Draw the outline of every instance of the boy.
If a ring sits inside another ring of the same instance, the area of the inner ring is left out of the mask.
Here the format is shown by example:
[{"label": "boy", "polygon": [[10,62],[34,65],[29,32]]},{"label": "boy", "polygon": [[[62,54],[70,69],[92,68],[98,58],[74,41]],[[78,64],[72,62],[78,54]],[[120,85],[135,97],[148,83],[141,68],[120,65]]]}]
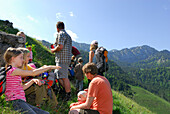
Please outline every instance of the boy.
[{"label": "boy", "polygon": [[82,57],[79,57],[78,60],[78,65],[77,63],[74,69],[76,81],[76,90],[79,91],[83,90],[83,81],[84,77],[82,69],[83,65],[83,62]]}]

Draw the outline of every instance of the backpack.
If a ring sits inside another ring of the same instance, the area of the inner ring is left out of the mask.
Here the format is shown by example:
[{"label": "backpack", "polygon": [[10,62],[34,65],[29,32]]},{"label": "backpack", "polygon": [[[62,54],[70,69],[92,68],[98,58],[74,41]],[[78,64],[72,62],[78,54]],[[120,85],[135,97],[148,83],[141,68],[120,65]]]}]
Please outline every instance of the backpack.
[{"label": "backpack", "polygon": [[11,66],[7,69],[7,71],[5,67],[1,67],[0,70],[0,96],[5,92],[6,80],[6,73],[13,67]]},{"label": "backpack", "polygon": [[98,69],[99,72],[104,72],[108,71],[109,67],[108,62],[108,56],[107,58],[108,51],[103,47],[98,47],[95,52],[96,60],[96,65]]}]

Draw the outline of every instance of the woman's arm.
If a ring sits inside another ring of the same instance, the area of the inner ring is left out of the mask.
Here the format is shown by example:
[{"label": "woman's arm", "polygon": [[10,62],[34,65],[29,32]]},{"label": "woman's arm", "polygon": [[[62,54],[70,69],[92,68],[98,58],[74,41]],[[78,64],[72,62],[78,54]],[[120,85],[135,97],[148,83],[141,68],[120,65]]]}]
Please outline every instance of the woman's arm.
[{"label": "woman's arm", "polygon": [[44,66],[37,69],[32,70],[28,70],[16,69],[10,74],[13,76],[18,75],[22,77],[22,78],[28,76],[35,76],[40,74],[51,69],[59,69],[62,67],[58,66],[54,66],[50,65],[51,66]]},{"label": "woman's arm", "polygon": [[89,63],[92,63],[93,61],[94,53],[95,52],[91,51],[89,53]]}]

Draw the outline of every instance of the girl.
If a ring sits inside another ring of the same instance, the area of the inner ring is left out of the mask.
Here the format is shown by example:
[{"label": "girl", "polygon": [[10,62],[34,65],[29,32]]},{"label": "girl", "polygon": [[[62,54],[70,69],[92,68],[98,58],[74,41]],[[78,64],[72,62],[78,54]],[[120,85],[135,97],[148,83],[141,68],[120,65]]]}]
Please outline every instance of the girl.
[{"label": "girl", "polygon": [[[30,51],[26,48],[19,47],[18,49],[17,47],[17,49],[22,51],[23,55],[23,60],[24,58],[23,64],[21,69],[26,70],[32,70],[36,69],[36,67],[32,67],[29,63],[28,65],[30,57]],[[31,64],[33,64],[32,62]]]},{"label": "girl", "polygon": [[[26,90],[25,89],[25,93],[27,100],[27,102],[31,104],[36,104],[37,107],[41,107],[41,106],[44,102],[43,98],[46,98],[48,101],[48,103],[53,109],[56,108],[58,103],[54,92],[53,92],[52,88],[49,88],[51,92],[52,96],[52,100],[47,94],[47,85],[37,86],[39,85],[35,85],[30,87]],[[30,55],[30,51],[26,48],[20,48],[22,47],[18,48],[19,49],[23,52],[23,58],[24,60],[22,68],[24,70],[33,70],[36,68],[35,65],[33,69],[32,64],[33,65],[35,64],[31,63],[32,65],[29,64],[27,63],[29,63]],[[33,78],[32,75],[29,79],[27,76],[27,80],[26,78],[23,82],[26,82],[32,78]],[[41,79],[43,78],[39,77],[37,78]],[[34,98],[33,100],[34,97],[31,96],[34,96],[35,94],[35,100]]]},{"label": "girl", "polygon": [[[28,63],[29,63],[30,55],[30,51],[26,48],[19,47],[18,49],[17,47],[17,49],[22,51],[23,55],[23,64],[21,68],[23,70],[34,70],[35,68],[30,66]],[[23,76],[25,77],[21,76],[22,78],[22,82],[25,82],[33,78],[32,76],[26,76],[28,77]]]},{"label": "girl", "polygon": [[10,65],[13,67],[7,72],[6,79],[6,89],[5,93],[6,97],[6,100],[14,104],[12,105],[14,109],[19,111],[20,112],[30,114],[42,113],[43,114],[49,114],[49,113],[31,105],[27,103],[26,104],[26,100],[24,90],[31,86],[34,83],[39,85],[40,86],[43,84],[37,79],[33,79],[31,80],[27,83],[23,85],[22,84],[21,75],[22,77],[31,76],[35,76],[51,69],[59,69],[62,67],[58,66],[44,66],[40,68],[32,70],[25,70],[19,69],[22,67],[23,63],[23,54],[21,50],[15,48],[11,48],[11,47],[7,49],[4,55],[4,58],[7,64],[7,66]]}]

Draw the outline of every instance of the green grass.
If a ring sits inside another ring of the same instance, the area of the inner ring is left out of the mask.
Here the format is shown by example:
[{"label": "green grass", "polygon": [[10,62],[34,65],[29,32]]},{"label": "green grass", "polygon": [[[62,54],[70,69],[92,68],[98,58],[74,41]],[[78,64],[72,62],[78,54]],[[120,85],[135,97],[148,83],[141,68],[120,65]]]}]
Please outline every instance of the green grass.
[{"label": "green grass", "polygon": [[[152,114],[152,112],[147,109],[146,108],[139,105],[131,99],[126,97],[122,94],[113,90],[112,89],[113,97],[113,113],[116,114]],[[73,83],[71,83],[71,87],[72,95],[71,101],[66,102],[61,99],[61,95],[59,96],[58,94],[57,98],[58,102],[58,106],[57,110],[58,112],[52,110],[48,104],[45,104],[42,108],[42,109],[47,111],[51,113],[49,114],[67,114],[69,111],[69,107],[71,103],[76,102],[77,102],[77,99],[76,90]],[[0,113],[19,114],[18,113],[18,112],[13,111],[10,105],[12,105],[7,103],[6,103],[4,95],[0,97]],[[85,83],[86,85],[86,80]],[[72,82],[74,82],[73,80]]]},{"label": "green grass", "polygon": [[139,105],[131,99],[126,97],[122,94],[120,94],[120,93],[113,90],[112,89],[113,97],[113,112],[117,114],[153,114],[151,111],[146,108]]},{"label": "green grass", "polygon": [[134,98],[134,101],[141,105],[142,106],[146,107],[147,108],[153,112],[157,113],[158,114],[170,114],[170,103],[153,94],[148,91],[144,89],[139,87],[131,86],[133,91],[137,93],[135,94]]}]

